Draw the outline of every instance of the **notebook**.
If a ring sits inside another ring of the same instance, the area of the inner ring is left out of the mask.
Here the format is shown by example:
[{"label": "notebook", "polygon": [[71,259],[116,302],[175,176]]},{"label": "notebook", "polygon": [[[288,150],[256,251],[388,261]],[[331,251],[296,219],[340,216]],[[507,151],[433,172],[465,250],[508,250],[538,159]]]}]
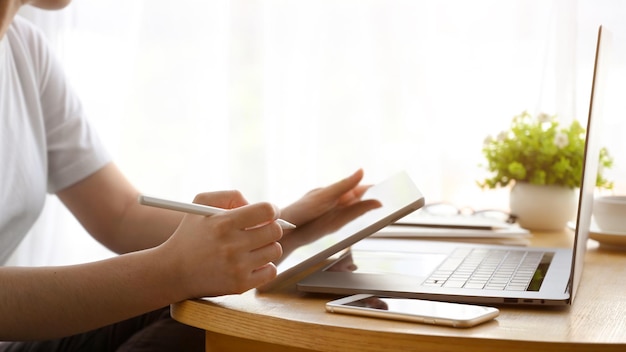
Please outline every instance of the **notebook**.
[{"label": "notebook", "polygon": [[[484,304],[514,304],[567,306],[573,302],[581,277],[589,232],[599,153],[598,138],[603,83],[606,69],[606,51],[610,41],[610,34],[600,26],[598,32],[588,117],[584,162],[574,234],[575,238],[572,248],[546,248],[443,242],[411,240],[368,239],[357,243],[334,263],[306,277],[296,285],[300,291],[342,294],[368,293],[372,294]],[[345,268],[354,269],[354,264],[358,269],[346,272]]]}]

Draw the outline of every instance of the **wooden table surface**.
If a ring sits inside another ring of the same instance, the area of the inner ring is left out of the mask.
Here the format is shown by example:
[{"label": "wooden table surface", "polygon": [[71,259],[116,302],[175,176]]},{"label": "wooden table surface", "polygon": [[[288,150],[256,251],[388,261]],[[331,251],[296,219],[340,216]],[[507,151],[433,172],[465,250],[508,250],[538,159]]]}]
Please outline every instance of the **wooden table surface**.
[{"label": "wooden table surface", "polygon": [[[181,322],[207,330],[207,351],[453,351],[626,351],[626,251],[609,250],[590,239],[581,285],[572,307],[561,308],[500,306],[501,314],[496,320],[471,328],[463,329],[326,313],[323,304],[337,296],[298,293],[293,284],[270,293],[261,293],[251,290],[243,294],[184,301],[172,306],[173,317]],[[543,233],[533,235],[532,245],[561,247],[570,245],[573,235],[569,230],[561,233]]]}]

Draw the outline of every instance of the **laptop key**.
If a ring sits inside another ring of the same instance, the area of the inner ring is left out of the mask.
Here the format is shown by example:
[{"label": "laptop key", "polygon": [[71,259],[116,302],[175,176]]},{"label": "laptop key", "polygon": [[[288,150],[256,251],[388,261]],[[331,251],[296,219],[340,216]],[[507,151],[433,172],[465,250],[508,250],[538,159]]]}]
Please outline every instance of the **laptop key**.
[{"label": "laptop key", "polygon": [[466,281],[458,280],[447,280],[443,285],[443,287],[461,288],[464,286],[465,282]]}]

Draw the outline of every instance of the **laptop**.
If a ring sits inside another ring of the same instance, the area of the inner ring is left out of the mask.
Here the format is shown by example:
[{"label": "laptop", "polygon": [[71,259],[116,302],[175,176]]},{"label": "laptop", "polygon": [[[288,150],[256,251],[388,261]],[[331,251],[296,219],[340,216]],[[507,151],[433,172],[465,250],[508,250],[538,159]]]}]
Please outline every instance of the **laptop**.
[{"label": "laptop", "polygon": [[607,47],[611,35],[599,27],[597,40],[585,145],[583,170],[574,232],[575,240],[572,248],[544,248],[428,241],[372,238],[356,243],[345,253],[333,263],[301,280],[297,285],[300,291],[339,294],[344,295],[362,293],[413,298],[496,305],[512,304],[563,306],[572,305],[581,277],[592,212],[592,208],[599,155],[598,137],[603,83],[606,66]]}]

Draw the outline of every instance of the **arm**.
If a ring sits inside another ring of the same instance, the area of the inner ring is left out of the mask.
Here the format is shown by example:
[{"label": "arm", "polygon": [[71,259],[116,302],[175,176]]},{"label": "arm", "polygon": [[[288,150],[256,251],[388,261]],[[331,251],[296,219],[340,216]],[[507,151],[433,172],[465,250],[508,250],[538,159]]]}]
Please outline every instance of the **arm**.
[{"label": "arm", "polygon": [[83,226],[93,237],[110,249],[118,253],[125,253],[142,249],[151,248],[164,242],[174,231],[182,219],[183,213],[149,207],[140,205],[137,200],[139,193],[129,182],[114,164],[110,163],[89,177],[61,191],[57,195]]},{"label": "arm", "polygon": [[[44,339],[70,335],[115,322],[189,298],[242,292],[267,282],[275,276],[276,269],[271,262],[277,260],[282,252],[278,242],[283,231],[274,220],[278,217],[278,209],[267,203],[248,205],[237,191],[200,194],[194,202],[226,208],[238,207],[226,213],[211,216],[185,215],[179,225],[165,242],[155,247],[92,263],[69,266],[30,268],[0,267],[0,317],[0,340]],[[123,209],[129,207],[130,198],[101,205],[90,199],[83,210],[77,200],[89,194],[101,194],[82,183],[75,189],[64,193],[64,202],[71,198],[72,207],[89,227],[108,227],[86,214],[91,211],[117,223],[112,228],[127,228],[126,220],[116,221],[122,212],[114,211],[109,215],[109,209]],[[115,189],[120,186],[94,182],[105,175],[99,172],[84,181],[93,186],[101,185]],[[148,242],[123,239],[125,249]],[[67,196],[82,187],[87,193],[76,198]],[[168,237],[164,231],[155,226],[157,232],[154,236]],[[149,231],[140,230],[142,238],[149,238]],[[112,241],[117,236],[104,236]],[[116,172],[108,168],[102,172]],[[107,197],[114,198],[110,192]]]}]

